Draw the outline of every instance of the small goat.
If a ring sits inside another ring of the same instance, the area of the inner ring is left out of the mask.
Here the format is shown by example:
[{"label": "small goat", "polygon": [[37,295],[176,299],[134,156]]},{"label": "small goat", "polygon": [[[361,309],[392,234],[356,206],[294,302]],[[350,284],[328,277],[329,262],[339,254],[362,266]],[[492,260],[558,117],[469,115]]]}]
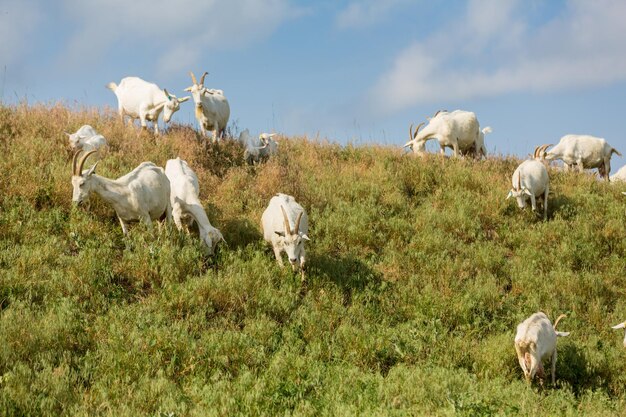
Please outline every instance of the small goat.
[{"label": "small goat", "polygon": [[172,208],[172,214],[174,222],[179,230],[183,230],[183,223],[190,227],[194,222],[197,224],[200,238],[207,246],[210,254],[212,255],[218,243],[224,239],[220,231],[216,228],[212,226],[200,201],[199,196],[199,184],[198,179],[195,173],[188,165],[186,161],[177,158],[166,161],[165,173],[170,182],[171,193],[170,194],[170,201]]},{"label": "small goat", "polygon": [[518,205],[522,209],[526,207],[526,200],[530,198],[533,211],[537,212],[536,198],[543,198],[543,207],[544,211],[543,218],[547,219],[548,198],[549,190],[549,178],[547,169],[540,159],[541,152],[545,151],[545,145],[535,148],[534,155],[536,159],[527,160],[521,163],[514,172],[512,178],[512,188],[509,192],[506,199],[513,197],[516,198]]},{"label": "small goat", "polygon": [[93,165],[90,169],[83,172],[83,166],[86,160],[94,151],[86,152],[78,162],[78,157],[82,151],[78,151],[74,154],[72,166],[73,203],[79,205],[88,200],[90,193],[94,192],[114,208],[120,222],[124,235],[128,232],[127,223],[138,220],[144,222],[152,230],[152,220],[160,219],[165,213],[168,223],[171,219],[170,192],[169,181],[163,169],[150,162],[143,162],[131,172],[115,180],[99,176],[94,173],[98,162]]},{"label": "small goat", "polygon": [[276,260],[279,265],[284,266],[281,257],[282,250],[286,252],[293,270],[296,271],[300,266],[303,280],[304,279],[305,255],[304,242],[310,240],[307,235],[308,231],[308,217],[303,207],[295,201],[293,197],[288,195],[279,193],[271,199],[268,206],[264,212],[261,219],[264,239],[272,245]]},{"label": "small goat", "polygon": [[534,314],[517,326],[517,332],[514,343],[518,361],[524,373],[525,378],[529,384],[536,374],[542,379],[544,376],[543,361],[551,357],[551,374],[552,384],[555,384],[555,375],[557,355],[556,346],[558,337],[568,336],[570,332],[560,332],[555,330],[561,318],[567,317],[563,314],[558,317],[553,326],[547,316],[542,311]]},{"label": "small goat", "polygon": [[93,150],[97,151],[99,156],[103,156],[108,150],[108,145],[106,139],[100,134],[90,125],[84,125],[72,134],[65,132],[68,137],[70,146],[74,151],[82,150],[86,152]]}]

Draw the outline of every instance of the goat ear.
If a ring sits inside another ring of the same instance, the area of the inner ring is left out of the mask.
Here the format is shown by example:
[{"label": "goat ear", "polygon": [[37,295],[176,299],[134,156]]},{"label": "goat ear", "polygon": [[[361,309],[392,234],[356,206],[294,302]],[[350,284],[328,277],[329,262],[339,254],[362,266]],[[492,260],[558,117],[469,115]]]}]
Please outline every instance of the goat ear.
[{"label": "goat ear", "polygon": [[154,107],[156,108],[153,109],[158,110],[164,108],[167,103],[167,101],[166,101],[162,103],[161,103]]},{"label": "goat ear", "polygon": [[94,173],[97,166],[99,162],[98,160],[90,169],[89,169],[85,176],[89,176],[93,174]]},{"label": "goat ear", "polygon": [[69,137],[73,136],[69,133],[67,132],[63,132]]},{"label": "goat ear", "polygon": [[191,92],[192,88],[193,87],[188,87],[183,90],[183,91],[187,92]]},{"label": "goat ear", "polygon": [[182,103],[189,100],[190,98],[190,96],[184,96],[186,97],[179,98],[177,99],[179,103]]},{"label": "goat ear", "polygon": [[307,241],[310,241],[310,239],[307,234],[303,234],[302,233],[301,238]]},{"label": "goat ear", "polygon": [[623,322],[614,326],[611,327],[614,329],[618,329],[625,328],[626,326],[626,322]]},{"label": "goat ear", "polygon": [[529,195],[527,196],[532,196],[532,193],[526,188],[524,188],[524,194]]},{"label": "goat ear", "polygon": [[570,334],[570,332],[564,332],[556,331],[557,336],[562,337],[569,336]]},{"label": "goat ear", "polygon": [[276,231],[275,232],[276,234],[282,237],[285,237],[285,233],[284,232]]},{"label": "goat ear", "polygon": [[513,192],[511,191],[510,190],[506,198],[506,200],[507,200],[513,196]]}]

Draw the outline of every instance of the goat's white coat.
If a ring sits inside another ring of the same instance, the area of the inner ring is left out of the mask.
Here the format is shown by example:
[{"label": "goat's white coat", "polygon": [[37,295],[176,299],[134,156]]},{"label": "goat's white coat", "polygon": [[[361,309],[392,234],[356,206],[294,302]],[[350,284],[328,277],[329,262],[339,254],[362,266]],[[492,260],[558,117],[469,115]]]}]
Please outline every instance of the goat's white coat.
[{"label": "goat's white coat", "polygon": [[87,200],[92,192],[98,194],[102,199],[113,207],[118,217],[124,234],[128,232],[127,226],[128,222],[140,220],[152,229],[152,220],[159,220],[165,213],[169,222],[171,218],[170,193],[170,183],[162,168],[157,166],[151,162],[144,162],[126,175],[114,180],[94,174],[97,163],[88,170],[83,172],[79,175],[72,175],[73,195],[73,203],[79,204]]},{"label": "goat's white coat", "polygon": [[532,159],[521,163],[514,172],[511,181],[513,187],[508,194],[507,199],[511,197],[516,198],[518,206],[523,209],[526,205],[526,200],[530,198],[533,211],[537,211],[536,199],[543,196],[544,221],[547,217],[549,187],[549,178],[547,170],[544,164],[538,160]]},{"label": "goat's white coat", "polygon": [[198,122],[203,136],[206,136],[208,131],[212,131],[212,141],[216,142],[219,137],[223,136],[230,116],[230,108],[229,103],[222,90],[216,89],[207,89],[203,84],[206,73],[202,76],[199,84],[192,72],[191,74],[193,85],[185,89],[185,91],[191,92],[195,105],[195,116]]},{"label": "goat's white coat", "polygon": [[479,157],[483,151],[486,156],[486,149],[484,149],[484,137],[482,146],[480,143],[479,132],[479,124],[475,114],[471,112],[460,110],[456,110],[452,112],[441,111],[431,118],[426,126],[421,130],[416,131],[413,138],[403,146],[406,147],[411,147],[414,153],[420,154],[425,152],[425,143],[429,140],[436,139],[440,146],[442,155],[445,155],[445,148],[448,147],[453,149],[454,156],[465,154],[473,153],[475,157]]},{"label": "goat's white coat", "polygon": [[[285,250],[294,271],[300,266],[303,270],[306,262],[305,253],[304,242],[309,240],[308,235],[308,217],[306,212],[302,206],[296,202],[293,197],[285,194],[279,193],[271,199],[266,209],[263,213],[261,220],[264,238],[267,242],[271,243],[278,264],[282,267],[283,263],[281,257],[281,253]],[[281,207],[285,209],[289,224],[290,233],[285,226],[283,213]],[[301,212],[302,215],[297,233],[295,233],[295,226],[297,218]]]},{"label": "goat's white coat", "polygon": [[527,381],[531,381],[538,372],[543,377],[543,361],[549,358],[551,359],[551,373],[552,381],[553,385],[555,381],[555,371],[557,356],[556,347],[557,341],[557,337],[568,336],[570,332],[562,332],[556,331],[555,327],[558,322],[553,326],[551,322],[543,312],[537,312],[518,325],[514,343],[519,364],[523,371]]},{"label": "goat's white coat", "polygon": [[626,165],[622,167],[614,174],[615,175],[610,176],[610,181],[625,182],[626,182]]},{"label": "goat's white coat", "polygon": [[147,121],[152,121],[155,134],[159,134],[158,123],[159,116],[163,111],[163,119],[164,123],[168,123],[175,112],[179,110],[181,103],[188,100],[190,96],[180,98],[168,93],[153,83],[148,82],[138,77],[124,77],[118,85],[112,82],[105,86],[114,92],[118,100],[118,112],[123,122],[125,116],[129,116],[131,120],[140,119],[141,127],[147,130]]},{"label": "goat's white coat", "polygon": [[97,151],[99,156],[101,157],[108,151],[108,145],[104,136],[100,134],[90,125],[82,125],[76,132],[71,134],[66,132],[69,140],[70,148],[76,151],[81,150],[87,152],[93,150]]},{"label": "goat's white coat", "polygon": [[172,214],[174,222],[179,230],[183,230],[183,223],[189,226],[195,221],[198,226],[199,234],[202,241],[207,245],[210,254],[213,254],[217,243],[224,239],[219,230],[212,226],[200,201],[199,196],[199,184],[198,179],[195,173],[188,165],[186,161],[177,158],[166,161],[165,173],[170,182],[170,201],[172,209]]},{"label": "goat's white coat", "polygon": [[564,162],[566,169],[570,169],[575,166],[581,172],[586,169],[598,168],[599,175],[608,180],[611,168],[610,163],[611,157],[613,153],[621,155],[617,150],[607,143],[605,139],[587,135],[579,135],[569,134],[562,137],[557,145],[545,153],[545,159],[550,160],[560,159]]}]

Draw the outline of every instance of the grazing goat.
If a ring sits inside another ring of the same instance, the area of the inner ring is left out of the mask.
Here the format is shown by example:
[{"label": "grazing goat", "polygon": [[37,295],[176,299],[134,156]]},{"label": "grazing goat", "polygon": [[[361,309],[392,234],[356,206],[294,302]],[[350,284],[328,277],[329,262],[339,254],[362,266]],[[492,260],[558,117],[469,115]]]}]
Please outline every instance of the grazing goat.
[{"label": "grazing goat", "polygon": [[[509,192],[506,199],[513,197],[516,198],[518,205],[522,209],[526,207],[526,200],[530,198],[533,211],[537,212],[536,198],[543,198],[543,207],[544,211],[543,218],[547,220],[547,214],[549,187],[549,178],[547,169],[540,159],[530,159],[521,163],[514,172],[512,178],[512,188]],[[539,158],[539,154],[545,149],[545,145],[535,149],[535,157]]]},{"label": "grazing goat", "polygon": [[474,157],[480,157],[481,153],[487,154],[484,145],[479,144],[479,125],[476,116],[473,112],[469,112],[460,110],[456,110],[452,112],[439,111],[430,119],[427,125],[420,132],[419,128],[425,123],[421,123],[413,133],[412,128],[412,124],[409,131],[411,140],[404,145],[404,147],[410,147],[417,154],[425,153],[425,143],[429,140],[436,139],[440,146],[442,155],[445,155],[445,147],[453,148],[453,153],[455,157],[466,154],[473,154]]},{"label": "grazing goat", "polygon": [[194,172],[188,165],[186,161],[177,158],[166,161],[165,173],[170,182],[170,201],[172,209],[172,214],[174,222],[179,231],[183,229],[183,223],[190,227],[194,222],[197,224],[200,238],[207,246],[210,254],[212,255],[218,243],[224,239],[220,231],[216,228],[212,226],[199,199],[199,184],[197,176]]},{"label": "grazing goat", "polygon": [[192,79],[193,85],[184,90],[191,93],[195,104],[195,116],[200,126],[202,135],[206,137],[208,131],[212,131],[213,136],[212,140],[214,144],[219,137],[223,136],[230,116],[230,107],[228,101],[224,95],[222,90],[208,89],[204,86],[204,82],[205,76],[209,73],[205,72],[198,83],[194,74],[190,70],[190,75]]},{"label": "grazing goat", "polygon": [[72,166],[73,203],[77,205],[87,201],[91,192],[98,194],[102,199],[113,207],[118,217],[124,234],[128,232],[127,223],[133,221],[142,221],[152,230],[152,220],[160,219],[165,213],[168,223],[171,219],[170,192],[169,181],[163,170],[151,162],[143,162],[131,172],[115,180],[99,176],[94,173],[98,162],[89,169],[83,172],[83,166],[86,160],[94,151],[86,152],[78,162],[78,157],[82,151],[78,151],[74,154]]},{"label": "grazing goat", "polygon": [[168,123],[175,112],[179,110],[181,103],[187,101],[190,97],[177,98],[177,97],[168,93],[166,89],[160,89],[156,84],[147,82],[140,78],[136,77],[124,77],[118,85],[112,82],[105,86],[114,92],[118,100],[118,112],[123,122],[125,116],[129,116],[131,120],[140,119],[142,130],[147,129],[147,121],[152,121],[154,128],[154,133],[159,135],[158,122],[158,117],[162,111],[164,123]]},{"label": "grazing goat", "polygon": [[89,125],[84,125],[72,134],[65,132],[69,139],[70,148],[75,151],[80,150],[87,152],[93,150],[97,151],[100,156],[106,153],[108,146],[106,139],[102,135],[97,133],[93,127]]},{"label": "grazing goat", "polygon": [[621,153],[607,143],[605,139],[595,137],[588,135],[576,135],[570,134],[562,137],[557,145],[550,150],[544,153],[545,159],[549,161],[559,159],[563,161],[566,171],[576,166],[581,173],[585,169],[598,168],[598,172],[600,176],[608,181],[611,167],[610,162],[613,152],[621,157]]},{"label": "grazing goat", "polygon": [[626,165],[622,167],[615,173],[615,174],[610,177],[610,181],[626,182]]},{"label": "grazing goat", "polygon": [[[626,321],[624,322],[611,327],[614,329],[622,329],[626,328]],[[626,335],[625,333],[625,337],[623,341],[623,345],[626,349]],[[626,193],[622,193],[625,194],[626,196]]]},{"label": "grazing goat", "polygon": [[304,242],[309,241],[308,232],[308,217],[306,212],[301,205],[297,203],[293,197],[288,195],[279,193],[271,199],[268,206],[264,212],[261,219],[264,237],[267,242],[271,243],[277,261],[280,266],[284,266],[281,257],[281,252],[285,250],[293,270],[296,271],[299,265],[301,269],[302,279],[304,279],[304,271],[306,259],[305,254]]},{"label": "grazing goat", "polygon": [[536,374],[542,379],[544,375],[543,361],[551,357],[551,376],[552,384],[555,384],[555,374],[557,355],[556,349],[557,337],[569,336],[570,332],[560,332],[555,330],[561,318],[566,317],[563,313],[556,320],[553,326],[547,316],[542,311],[534,314],[517,326],[517,332],[514,343],[518,361],[524,373],[525,378],[529,384]]}]

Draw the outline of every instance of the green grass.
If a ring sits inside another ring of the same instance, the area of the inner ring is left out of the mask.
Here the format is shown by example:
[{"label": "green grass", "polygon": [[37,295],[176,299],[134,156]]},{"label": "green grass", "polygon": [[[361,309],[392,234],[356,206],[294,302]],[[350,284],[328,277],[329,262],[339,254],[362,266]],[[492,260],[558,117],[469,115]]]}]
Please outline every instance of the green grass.
[{"label": "green grass", "polygon": [[[282,139],[278,156],[262,166],[246,167],[239,146],[229,141],[204,152],[193,130],[179,125],[157,138],[123,126],[112,113],[54,105],[32,106],[0,107],[0,328],[0,416],[109,415],[113,416],[312,415],[617,415],[626,413],[626,364],[621,333],[609,327],[626,319],[626,237],[624,186],[599,182],[589,176],[551,172],[552,195],[547,223],[505,199],[518,159],[492,158],[479,162],[404,155],[396,148],[342,146],[296,138]],[[98,165],[99,174],[118,178],[146,159],[164,167],[166,160],[178,156],[188,161],[200,178],[202,199],[212,224],[221,229],[227,242],[214,259],[206,258],[199,239],[164,228],[152,232],[135,223],[125,238],[112,209],[94,197],[88,210],[71,207],[71,155],[63,131],[71,131],[86,123],[93,125],[112,144],[109,156]],[[260,216],[270,198],[277,192],[292,194],[308,210],[310,222],[309,267],[305,286],[288,268],[279,269],[261,235]],[[526,386],[512,346],[516,325],[538,309],[552,317],[567,313],[559,328],[572,334],[559,340],[556,386]]]}]

